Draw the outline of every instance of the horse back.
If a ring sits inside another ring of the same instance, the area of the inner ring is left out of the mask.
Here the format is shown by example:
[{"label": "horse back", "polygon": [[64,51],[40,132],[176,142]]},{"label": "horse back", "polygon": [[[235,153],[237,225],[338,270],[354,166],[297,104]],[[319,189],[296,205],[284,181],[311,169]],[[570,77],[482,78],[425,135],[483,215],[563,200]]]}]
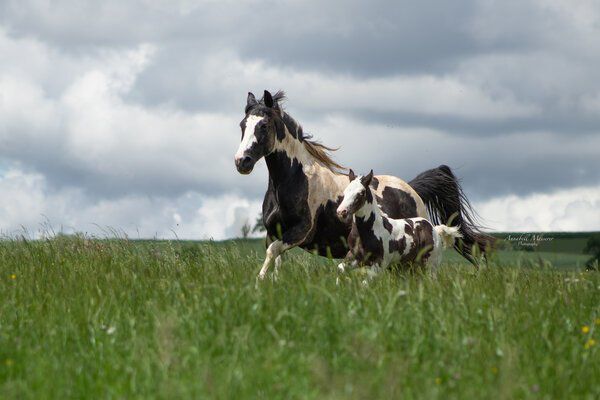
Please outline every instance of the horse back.
[{"label": "horse back", "polygon": [[375,191],[378,203],[385,214],[393,219],[398,219],[420,217],[427,218],[428,214],[425,205],[420,197],[411,186],[401,179],[393,176],[385,175],[378,175],[373,178],[371,186]]}]

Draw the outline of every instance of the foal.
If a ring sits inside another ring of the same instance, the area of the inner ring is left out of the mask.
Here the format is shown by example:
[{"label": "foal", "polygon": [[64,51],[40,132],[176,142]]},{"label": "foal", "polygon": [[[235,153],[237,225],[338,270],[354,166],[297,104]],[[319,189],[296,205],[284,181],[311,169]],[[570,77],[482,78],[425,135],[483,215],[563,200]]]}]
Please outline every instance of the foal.
[{"label": "foal", "polygon": [[442,247],[453,247],[455,239],[462,238],[458,226],[452,227],[441,225],[434,226],[427,220],[423,218],[391,219],[378,206],[376,195],[369,186],[373,177],[373,170],[367,175],[356,177],[351,169],[349,175],[350,183],[344,191],[343,199],[337,210],[338,215],[343,219],[352,214],[353,220],[351,232],[348,239],[349,252],[344,262],[338,265],[339,272],[356,268],[362,264],[371,266],[370,274],[376,274],[391,264],[396,263],[415,263],[435,268],[441,260]]}]

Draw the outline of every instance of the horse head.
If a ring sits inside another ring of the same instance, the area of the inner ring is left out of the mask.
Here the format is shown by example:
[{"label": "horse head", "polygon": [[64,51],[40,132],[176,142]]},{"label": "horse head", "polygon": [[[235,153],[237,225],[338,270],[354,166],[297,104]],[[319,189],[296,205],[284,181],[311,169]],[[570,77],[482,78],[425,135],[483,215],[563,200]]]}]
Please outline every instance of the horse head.
[{"label": "horse head", "polygon": [[243,174],[247,174],[251,173],[257,161],[273,152],[276,138],[282,139],[285,134],[279,103],[284,97],[284,92],[277,92],[273,97],[269,91],[265,90],[263,98],[258,101],[252,93],[248,93],[247,102],[245,109],[245,116],[240,125],[242,133],[241,142],[235,155],[235,164],[239,173]]},{"label": "horse head", "polygon": [[364,176],[356,176],[351,168],[348,175],[350,182],[343,192],[343,198],[337,209],[337,213],[340,218],[345,219],[348,215],[352,215],[363,207],[368,197],[369,186],[373,177],[373,170],[368,174]]}]

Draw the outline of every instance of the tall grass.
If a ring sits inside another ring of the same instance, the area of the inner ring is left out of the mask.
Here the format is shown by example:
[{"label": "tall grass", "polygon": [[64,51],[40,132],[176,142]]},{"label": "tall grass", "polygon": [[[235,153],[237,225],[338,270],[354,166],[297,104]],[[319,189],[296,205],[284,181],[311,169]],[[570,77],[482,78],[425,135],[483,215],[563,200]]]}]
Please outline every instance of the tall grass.
[{"label": "tall grass", "polygon": [[295,252],[283,265],[279,279],[256,283],[255,276],[264,255],[256,243],[224,243],[140,242],[62,237],[43,241],[8,240],[0,242],[0,398],[353,398],[600,398],[600,278],[598,273],[558,270],[548,267],[505,265],[500,258],[481,271],[455,263],[444,265],[437,276],[385,274],[364,288],[361,273],[351,274],[336,287],[334,262]]}]

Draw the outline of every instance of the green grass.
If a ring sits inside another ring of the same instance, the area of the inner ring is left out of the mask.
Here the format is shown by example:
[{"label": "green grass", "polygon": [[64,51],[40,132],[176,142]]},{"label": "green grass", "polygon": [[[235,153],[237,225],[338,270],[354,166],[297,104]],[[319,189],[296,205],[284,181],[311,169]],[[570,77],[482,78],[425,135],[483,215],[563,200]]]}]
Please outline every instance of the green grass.
[{"label": "green grass", "polygon": [[256,284],[255,275],[264,256],[260,241],[218,243],[102,241],[63,237],[47,241],[0,241],[0,398],[298,398],[600,398],[600,351],[600,331],[600,273],[578,271],[576,255],[561,255],[562,268],[550,267],[538,254],[500,253],[489,266],[478,271],[451,257],[436,276],[385,274],[363,288],[361,273],[352,274],[337,287],[335,283],[334,262],[295,251],[285,262],[278,280]]}]

